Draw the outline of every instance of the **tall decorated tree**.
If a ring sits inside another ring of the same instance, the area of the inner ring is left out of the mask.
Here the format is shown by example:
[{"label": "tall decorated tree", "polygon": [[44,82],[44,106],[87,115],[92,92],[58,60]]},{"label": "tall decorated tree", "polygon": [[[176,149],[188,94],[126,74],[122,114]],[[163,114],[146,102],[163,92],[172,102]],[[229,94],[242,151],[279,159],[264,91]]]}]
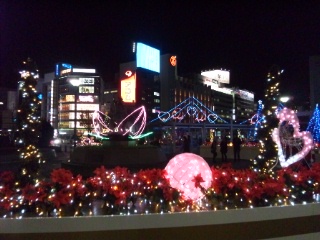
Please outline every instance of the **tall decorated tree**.
[{"label": "tall decorated tree", "polygon": [[313,115],[309,122],[307,129],[307,131],[311,132],[311,133],[313,137],[314,142],[319,144],[320,142],[320,110],[318,104],[317,104],[314,111]]},{"label": "tall decorated tree", "polygon": [[274,167],[277,163],[277,150],[275,142],[272,139],[272,133],[273,129],[277,127],[279,122],[277,118],[276,113],[278,107],[280,95],[279,87],[280,85],[282,72],[277,65],[273,65],[270,69],[267,76],[265,86],[265,95],[263,113],[264,119],[261,124],[261,127],[258,132],[258,137],[260,144],[259,154],[254,160],[252,166],[253,170],[261,172],[266,173]]},{"label": "tall decorated tree", "polygon": [[40,135],[40,129],[41,125],[40,112],[41,101],[39,100],[36,88],[38,77],[38,71],[35,63],[29,57],[23,64],[23,70],[20,71],[21,77],[19,84],[19,100],[17,112],[17,131],[19,146],[18,150],[20,159],[23,162],[21,170],[21,176],[22,184],[26,184],[30,182],[35,178],[39,171],[41,160],[40,154],[37,146]]}]

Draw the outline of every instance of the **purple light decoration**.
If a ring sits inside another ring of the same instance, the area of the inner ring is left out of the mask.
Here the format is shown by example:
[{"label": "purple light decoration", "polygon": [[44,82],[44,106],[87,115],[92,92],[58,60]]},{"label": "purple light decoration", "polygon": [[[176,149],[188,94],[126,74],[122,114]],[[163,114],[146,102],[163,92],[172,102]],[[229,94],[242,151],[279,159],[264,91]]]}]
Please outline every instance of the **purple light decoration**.
[{"label": "purple light decoration", "polygon": [[[123,135],[137,136],[141,134],[144,130],[146,125],[146,114],[145,107],[141,106],[128,115],[113,129],[109,128],[105,123],[102,117],[103,116],[110,119],[111,118],[107,116],[100,111],[95,111],[93,114],[92,118],[93,124],[95,131],[98,135],[105,135],[105,133],[112,132],[119,132]],[[138,115],[130,126],[128,127],[125,126],[126,123],[129,123],[128,119],[131,117],[134,117],[135,114]],[[101,133],[102,129],[100,128],[100,124],[104,129]],[[134,130],[137,126],[138,130]]]},{"label": "purple light decoration", "polygon": [[[306,131],[300,132],[300,127],[298,118],[294,111],[290,109],[284,108],[276,116],[280,119],[279,127],[274,129],[272,135],[273,141],[277,144],[278,148],[278,155],[280,163],[282,167],[287,167],[292,164],[297,162],[305,157],[309,153],[313,146],[313,140],[310,132]],[[303,142],[303,147],[299,152],[292,156],[286,159],[284,154],[284,150],[281,144],[286,141],[288,145],[289,144],[297,142],[296,139],[301,139]],[[289,139],[283,139],[280,134],[281,126],[284,121],[286,121],[293,126],[294,131],[293,132],[293,137]]]},{"label": "purple light decoration", "polygon": [[[128,118],[132,116],[136,113],[138,113],[138,115],[134,122],[123,134],[124,135],[128,134],[128,133],[132,136],[136,136],[140,135],[143,131],[146,125],[146,113],[145,108],[146,107],[142,106],[136,109],[120,122],[116,128],[120,130],[122,126]],[[141,123],[137,131],[136,132],[132,132],[134,127],[140,120]]]}]

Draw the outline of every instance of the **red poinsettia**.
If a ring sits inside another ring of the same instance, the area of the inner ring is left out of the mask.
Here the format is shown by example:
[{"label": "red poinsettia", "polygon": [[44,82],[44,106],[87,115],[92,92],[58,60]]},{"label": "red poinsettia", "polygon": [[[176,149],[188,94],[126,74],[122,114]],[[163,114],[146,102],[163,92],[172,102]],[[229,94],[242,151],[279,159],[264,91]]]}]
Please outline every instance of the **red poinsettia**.
[{"label": "red poinsettia", "polygon": [[194,179],[193,177],[192,182],[194,182],[194,186],[197,188],[202,188],[201,183],[204,182],[205,182],[201,175],[201,173],[197,174],[199,175],[194,176]]},{"label": "red poinsettia", "polygon": [[1,172],[0,175],[0,184],[13,184],[14,182],[15,176],[13,172],[11,171],[3,171],[5,172]]},{"label": "red poinsettia", "polygon": [[77,175],[72,181],[71,185],[73,189],[75,194],[78,197],[82,197],[86,195],[84,194],[86,194],[88,190],[83,179],[81,175]]},{"label": "red poinsettia", "polygon": [[31,184],[27,184],[22,190],[22,195],[25,201],[29,203],[42,202],[46,199],[47,195],[48,194],[44,191],[46,190],[40,186],[35,186]]},{"label": "red poinsettia", "polygon": [[62,189],[49,196],[48,200],[56,207],[58,208],[62,205],[66,205],[70,204],[72,199],[73,199],[73,195],[72,192],[67,189]]},{"label": "red poinsettia", "polygon": [[61,168],[59,169],[54,169],[51,173],[51,180],[53,183],[57,183],[63,185],[63,186],[67,186],[67,185],[71,184],[71,183],[73,179],[73,175],[71,171]]},{"label": "red poinsettia", "polygon": [[19,201],[13,196],[15,196],[15,192],[9,185],[1,186],[0,184],[0,209],[2,208],[8,210],[14,205],[17,205],[15,204]]},{"label": "red poinsettia", "polygon": [[102,178],[100,179],[105,179],[107,176],[107,169],[103,166],[100,167],[95,169],[94,171],[95,177]]}]

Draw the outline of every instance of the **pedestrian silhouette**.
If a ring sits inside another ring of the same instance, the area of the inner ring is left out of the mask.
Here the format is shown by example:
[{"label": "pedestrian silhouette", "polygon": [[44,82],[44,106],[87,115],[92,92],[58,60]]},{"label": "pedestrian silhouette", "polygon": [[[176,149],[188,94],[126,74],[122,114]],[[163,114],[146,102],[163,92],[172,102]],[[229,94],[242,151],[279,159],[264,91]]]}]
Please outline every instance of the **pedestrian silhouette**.
[{"label": "pedestrian silhouette", "polygon": [[217,141],[214,139],[211,145],[211,152],[213,155],[213,160],[214,162],[217,156]]},{"label": "pedestrian silhouette", "polygon": [[222,161],[227,161],[227,150],[228,152],[227,140],[225,136],[221,141],[220,144],[220,150],[222,157]]},{"label": "pedestrian silhouette", "polygon": [[240,161],[240,153],[242,141],[241,140],[238,136],[235,136],[233,139],[233,145],[234,157],[234,161]]},{"label": "pedestrian silhouette", "polygon": [[182,152],[189,152],[190,148],[189,145],[190,147],[188,139],[186,136],[183,136],[182,141]]}]

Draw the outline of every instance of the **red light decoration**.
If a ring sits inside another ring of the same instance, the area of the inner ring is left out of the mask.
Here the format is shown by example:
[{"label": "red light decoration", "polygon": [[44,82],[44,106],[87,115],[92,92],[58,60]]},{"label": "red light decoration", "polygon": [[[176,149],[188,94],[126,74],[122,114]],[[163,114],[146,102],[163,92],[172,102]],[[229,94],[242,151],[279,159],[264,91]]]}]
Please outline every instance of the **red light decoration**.
[{"label": "red light decoration", "polygon": [[165,169],[167,172],[171,187],[175,188],[182,192],[183,192],[184,197],[193,200],[200,200],[205,194],[200,189],[207,189],[211,186],[212,178],[212,172],[209,166],[205,160],[201,157],[195,154],[191,153],[183,153],[176,156],[170,160]]}]

